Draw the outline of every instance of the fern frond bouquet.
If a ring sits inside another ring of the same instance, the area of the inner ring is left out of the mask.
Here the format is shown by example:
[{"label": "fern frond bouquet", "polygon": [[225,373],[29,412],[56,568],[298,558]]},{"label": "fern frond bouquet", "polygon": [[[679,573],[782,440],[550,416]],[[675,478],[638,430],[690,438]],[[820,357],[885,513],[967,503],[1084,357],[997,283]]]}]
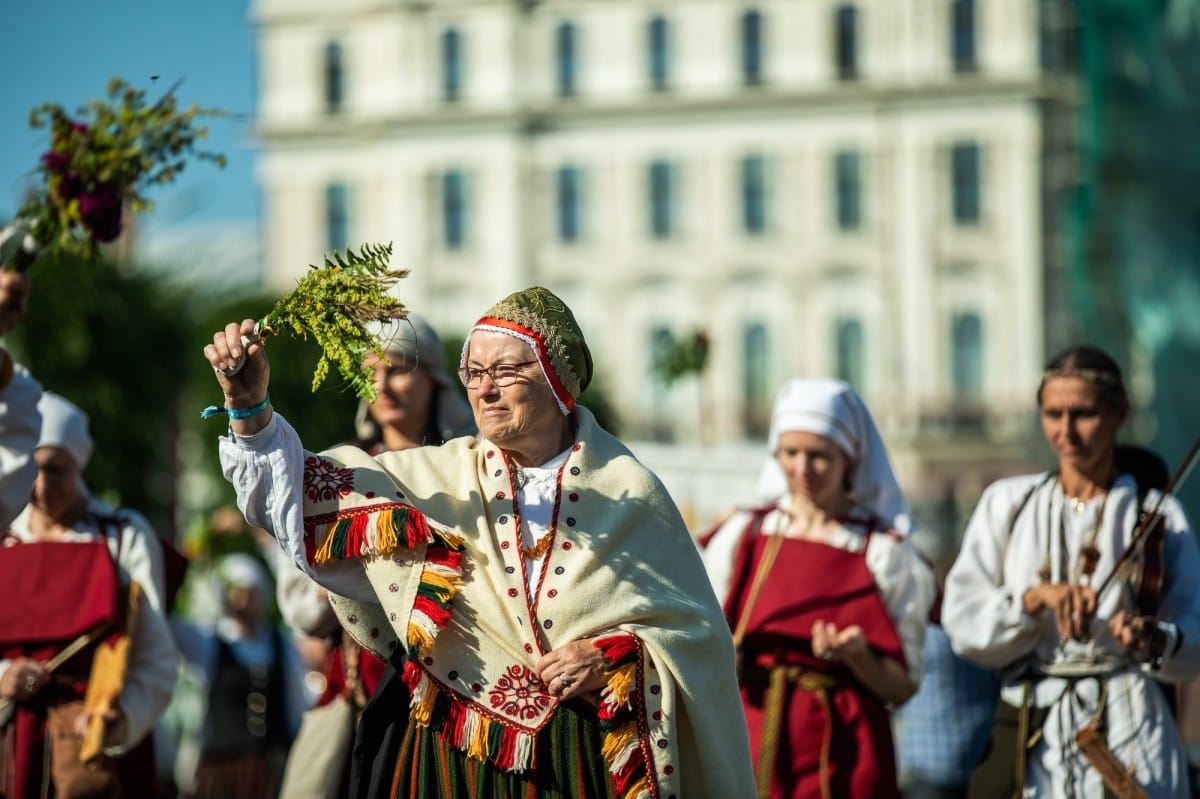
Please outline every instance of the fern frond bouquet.
[{"label": "fern frond bouquet", "polygon": [[376,395],[372,373],[363,363],[369,352],[386,359],[384,343],[371,330],[372,323],[406,318],[406,307],[390,292],[397,282],[408,275],[408,270],[392,270],[389,266],[392,244],[363,244],[357,252],[351,248],[325,256],[323,266],[310,266],[308,273],[258,323],[255,331],[260,341],[285,331],[303,338],[312,336],[321,348],[322,354],[315,368],[312,387],[315,392],[327,377],[331,366],[335,368],[348,386],[362,399],[373,401]]}]

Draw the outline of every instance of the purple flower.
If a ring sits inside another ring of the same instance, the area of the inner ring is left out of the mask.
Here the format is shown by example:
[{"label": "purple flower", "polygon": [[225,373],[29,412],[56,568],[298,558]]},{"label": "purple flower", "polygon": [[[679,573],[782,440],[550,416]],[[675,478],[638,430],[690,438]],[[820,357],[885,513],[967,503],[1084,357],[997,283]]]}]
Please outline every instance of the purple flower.
[{"label": "purple flower", "polygon": [[40,161],[46,169],[52,172],[62,174],[70,164],[70,157],[65,153],[54,150],[50,150],[42,154]]},{"label": "purple flower", "polygon": [[121,202],[115,190],[109,184],[103,184],[94,191],[82,194],[79,198],[79,208],[82,221],[98,242],[105,243],[113,241],[121,233]]},{"label": "purple flower", "polygon": [[54,198],[65,204],[79,196],[82,192],[84,187],[83,182],[78,173],[74,171],[70,171],[60,177],[53,193]]}]

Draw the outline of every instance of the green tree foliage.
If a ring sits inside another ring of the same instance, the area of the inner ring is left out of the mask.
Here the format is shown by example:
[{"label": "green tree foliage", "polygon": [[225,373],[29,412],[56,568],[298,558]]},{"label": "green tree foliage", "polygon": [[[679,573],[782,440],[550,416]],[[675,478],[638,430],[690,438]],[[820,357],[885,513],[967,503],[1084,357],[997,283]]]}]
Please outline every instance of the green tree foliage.
[{"label": "green tree foliage", "polygon": [[60,251],[47,253],[31,271],[33,284],[26,317],[8,336],[20,361],[26,364],[45,388],[65,396],[88,413],[96,450],[84,475],[95,493],[115,503],[142,511],[164,534],[171,534],[176,480],[175,447],[180,389],[186,369],[181,355],[187,327],[186,315],[178,313],[183,301],[149,278],[124,274],[109,262],[88,260]]},{"label": "green tree foliage", "polygon": [[670,345],[657,355],[653,367],[655,373],[668,387],[683,377],[698,375],[703,372],[707,362],[709,350],[709,341],[706,331],[697,330],[689,336],[681,338],[672,336]]}]

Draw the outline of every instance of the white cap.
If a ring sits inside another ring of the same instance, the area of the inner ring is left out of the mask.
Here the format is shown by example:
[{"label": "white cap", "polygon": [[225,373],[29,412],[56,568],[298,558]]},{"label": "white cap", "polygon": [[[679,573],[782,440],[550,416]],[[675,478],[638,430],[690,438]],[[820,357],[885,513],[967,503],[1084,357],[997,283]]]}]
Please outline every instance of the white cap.
[{"label": "white cap", "polygon": [[82,471],[86,467],[93,451],[93,440],[88,430],[89,422],[87,414],[75,405],[58,394],[48,391],[43,393],[37,407],[42,416],[42,425],[37,447],[56,447],[69,453]]}]

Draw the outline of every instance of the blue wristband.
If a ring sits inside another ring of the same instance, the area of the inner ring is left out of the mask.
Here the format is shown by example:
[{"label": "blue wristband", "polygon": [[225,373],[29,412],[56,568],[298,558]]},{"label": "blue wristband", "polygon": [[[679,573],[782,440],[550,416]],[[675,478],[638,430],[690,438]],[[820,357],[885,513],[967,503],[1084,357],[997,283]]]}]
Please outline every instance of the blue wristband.
[{"label": "blue wristband", "polygon": [[250,418],[261,413],[267,409],[271,402],[269,392],[264,400],[258,404],[249,408],[243,409],[233,409],[215,405],[206,407],[201,413],[202,420],[222,413],[227,414],[231,419],[242,420]]}]

